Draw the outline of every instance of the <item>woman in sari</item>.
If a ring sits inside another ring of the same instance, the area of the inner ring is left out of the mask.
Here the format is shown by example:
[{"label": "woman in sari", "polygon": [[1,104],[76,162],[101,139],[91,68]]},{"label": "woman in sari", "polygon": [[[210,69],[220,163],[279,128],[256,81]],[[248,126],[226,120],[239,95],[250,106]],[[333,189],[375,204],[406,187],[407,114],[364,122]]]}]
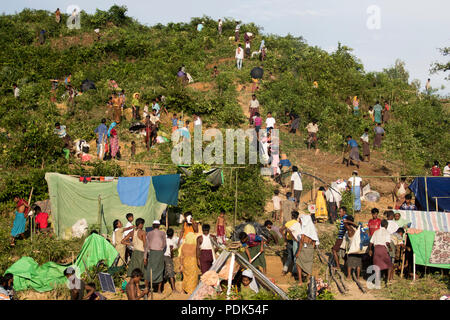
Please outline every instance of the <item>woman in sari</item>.
[{"label": "woman in sari", "polygon": [[111,151],[111,156],[112,158],[116,158],[117,153],[119,149],[119,145],[118,134],[115,128],[112,128],[110,132],[110,138],[109,136],[110,141]]},{"label": "woman in sari", "polygon": [[328,214],[327,205],[325,197],[325,191],[326,191],[324,187],[320,187],[316,197],[316,205],[315,218],[318,219],[325,219],[325,221],[328,217]]},{"label": "woman in sari", "polygon": [[183,274],[182,288],[186,293],[190,294],[194,291],[198,284],[198,279],[199,271],[197,263],[196,253],[197,243],[197,233],[189,232],[186,236],[183,244],[180,249],[180,255],[181,271]]},{"label": "woman in sari", "polygon": [[134,228],[134,226],[126,227],[128,228],[123,228],[123,226],[120,220],[116,219],[113,223],[113,228],[112,243],[118,252],[120,256],[117,266],[122,266],[124,263],[125,259],[126,245],[122,243],[122,239],[124,238],[124,232]]},{"label": "woman in sari", "polygon": [[113,116],[114,120],[116,123],[120,123],[121,119],[122,113],[121,107],[122,99],[119,98],[115,92],[114,91],[112,98],[113,112]]}]

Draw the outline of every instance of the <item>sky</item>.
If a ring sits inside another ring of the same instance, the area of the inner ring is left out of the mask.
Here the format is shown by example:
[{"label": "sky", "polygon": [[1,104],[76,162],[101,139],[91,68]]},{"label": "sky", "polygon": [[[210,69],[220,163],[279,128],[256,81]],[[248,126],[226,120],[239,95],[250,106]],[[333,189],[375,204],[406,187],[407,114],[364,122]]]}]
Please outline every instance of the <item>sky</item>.
[{"label": "sky", "polygon": [[[398,58],[405,62],[410,75],[410,80],[419,79],[423,90],[427,78],[431,78],[431,87],[440,89],[438,93],[450,96],[450,81],[446,80],[443,73],[431,75],[429,71],[431,63],[438,61],[445,62],[448,58],[441,55],[438,49],[450,45],[450,0],[270,0],[148,0],[144,1],[140,0],[71,0],[67,1],[49,0],[17,0],[9,2],[2,1],[0,13],[13,14],[27,8],[55,11],[58,6],[64,13],[70,5],[77,5],[80,9],[92,14],[97,9],[106,10],[114,4],[127,5],[128,15],[149,26],[159,23],[165,24],[169,22],[188,22],[193,17],[208,16],[215,19],[222,18],[232,18],[247,23],[253,22],[263,28],[263,33],[269,34],[302,36],[309,45],[317,46],[332,53],[339,42],[354,49],[353,54],[362,60],[366,71],[378,71],[393,66]],[[441,86],[446,86],[442,91]]]}]

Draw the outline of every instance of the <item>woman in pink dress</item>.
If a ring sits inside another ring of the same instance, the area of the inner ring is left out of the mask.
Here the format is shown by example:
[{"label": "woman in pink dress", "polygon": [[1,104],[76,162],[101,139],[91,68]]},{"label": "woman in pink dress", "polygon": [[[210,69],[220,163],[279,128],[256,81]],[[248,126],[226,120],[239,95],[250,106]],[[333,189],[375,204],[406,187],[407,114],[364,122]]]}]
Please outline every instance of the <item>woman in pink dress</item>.
[{"label": "woman in pink dress", "polygon": [[113,128],[110,133],[110,137],[111,153],[111,157],[114,158],[115,158],[119,149],[119,143],[118,136],[117,132],[115,128]]}]

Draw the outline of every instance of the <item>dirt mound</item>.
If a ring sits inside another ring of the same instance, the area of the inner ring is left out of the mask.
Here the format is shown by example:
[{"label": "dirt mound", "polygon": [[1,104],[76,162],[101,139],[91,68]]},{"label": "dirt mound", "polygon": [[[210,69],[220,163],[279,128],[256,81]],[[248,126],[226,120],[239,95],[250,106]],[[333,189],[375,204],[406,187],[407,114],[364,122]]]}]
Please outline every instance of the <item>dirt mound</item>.
[{"label": "dirt mound", "polygon": [[222,58],[218,59],[214,62],[210,64],[206,65],[206,69],[212,69],[215,67],[213,66],[218,66],[218,65],[232,61],[234,62],[235,59],[232,57],[228,57],[226,58]]},{"label": "dirt mound", "polygon": [[189,84],[186,86],[195,90],[205,92],[210,90],[214,87],[213,83],[205,82],[197,82]]}]

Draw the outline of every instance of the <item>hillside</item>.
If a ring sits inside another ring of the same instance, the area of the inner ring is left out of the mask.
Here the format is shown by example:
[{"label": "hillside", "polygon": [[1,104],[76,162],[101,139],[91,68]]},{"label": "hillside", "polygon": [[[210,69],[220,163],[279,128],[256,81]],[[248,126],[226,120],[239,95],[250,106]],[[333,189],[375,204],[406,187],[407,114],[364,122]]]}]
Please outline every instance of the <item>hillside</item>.
[{"label": "hillside", "polygon": [[[194,112],[203,119],[203,129],[248,128],[248,105],[252,94],[250,70],[258,66],[264,67],[264,76],[256,94],[261,104],[263,120],[267,112],[272,112],[278,125],[288,122],[285,111],[293,111],[300,116],[299,130],[295,135],[288,132],[288,126],[280,127],[281,153],[286,153],[293,164],[329,183],[340,178],[347,179],[355,167],[342,165],[342,152],[347,134],[358,140],[367,127],[373,142],[373,123],[367,115],[368,106],[387,100],[391,107],[391,120],[383,125],[386,132],[381,149],[372,151],[370,163],[362,162],[359,172],[383,197],[377,205],[381,211],[392,205],[391,191],[396,182],[395,178],[376,178],[376,176],[427,175],[433,161],[438,159],[442,166],[450,159],[450,127],[447,101],[440,101],[440,97],[423,93],[408,82],[408,73],[400,61],[380,72],[366,72],[363,65],[347,46],[340,44],[333,54],[309,45],[305,39],[288,36],[264,35],[254,23],[241,25],[241,44],[244,32],[253,32],[252,51],[256,51],[263,39],[267,48],[267,58],[262,62],[256,58],[244,60],[242,71],[237,70],[234,58],[236,43],[228,38],[234,35],[235,20],[224,20],[222,37],[217,35],[217,22],[207,17],[194,18],[188,23],[170,23],[166,25],[145,26],[126,16],[126,8],[115,6],[107,11],[98,10],[93,16],[82,12],[81,30],[69,30],[64,23],[56,24],[52,12],[25,10],[15,15],[0,16],[0,163],[0,230],[0,272],[25,253],[40,263],[50,260],[60,262],[70,255],[62,249],[42,255],[26,241],[7,254],[14,194],[26,198],[33,186],[33,201],[48,199],[48,191],[44,176],[49,171],[78,175],[113,176],[157,175],[177,172],[178,168],[171,161],[171,143],[158,144],[147,152],[143,138],[129,132],[128,128],[133,124],[130,105],[133,93],[140,92],[142,103],[149,102],[161,95],[165,95],[168,114],[162,114],[159,135],[171,138],[171,117],[175,113],[191,121]],[[272,210],[270,199],[274,189],[279,188],[283,194],[290,190],[277,186],[270,177],[262,177],[258,165],[246,165],[239,169],[232,169],[233,165],[223,165],[224,185],[213,191],[201,173],[210,165],[194,165],[194,174],[181,187],[178,208],[170,208],[175,212],[193,211],[195,218],[205,222],[214,222],[219,211],[224,209],[231,224],[235,208],[235,175],[238,170],[237,211],[238,222],[246,219],[267,220]],[[113,115],[107,104],[112,93],[109,80],[115,80],[127,97],[123,120],[118,127],[121,160],[81,162],[74,157],[64,158],[62,141],[54,134],[55,122],[65,125],[72,139],[85,139],[90,145],[92,159],[96,158],[95,129],[104,117],[110,125]],[[93,80],[97,88],[75,96],[73,106],[67,97],[63,79],[71,73],[71,84],[78,90],[85,79]],[[305,126],[314,119],[319,123],[319,152],[307,150]],[[302,203],[311,203],[311,190],[322,185],[316,179],[305,178]],[[176,73],[183,64],[195,81],[185,86],[177,80]],[[360,114],[355,116],[346,104],[347,96],[360,98]],[[363,204],[362,213],[355,218],[364,222],[372,205]],[[45,44],[39,44],[38,32],[42,29],[47,30]],[[16,82],[20,89],[20,99],[14,98],[12,86]],[[273,274],[286,288],[294,282]],[[59,79],[58,89],[52,92],[50,79]],[[131,141],[137,142],[136,157],[131,157]],[[323,231],[326,237],[332,237],[335,229],[326,227]],[[195,28],[200,21],[204,21],[204,28],[200,33]],[[211,74],[215,65],[220,73],[215,79]],[[94,32],[95,28],[100,28],[100,40]],[[71,243],[75,252],[81,243]],[[67,243],[55,241],[63,248]],[[318,81],[318,89],[313,86],[313,81]]]}]

